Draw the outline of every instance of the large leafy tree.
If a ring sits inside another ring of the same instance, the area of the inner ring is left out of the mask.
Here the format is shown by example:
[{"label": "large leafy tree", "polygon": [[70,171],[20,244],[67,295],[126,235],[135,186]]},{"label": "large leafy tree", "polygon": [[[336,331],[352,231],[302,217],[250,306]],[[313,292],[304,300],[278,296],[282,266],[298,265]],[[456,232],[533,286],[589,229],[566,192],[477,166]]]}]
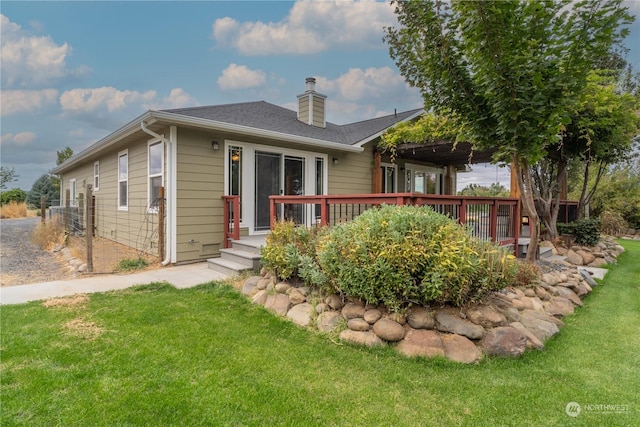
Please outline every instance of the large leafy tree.
[{"label": "large leafy tree", "polygon": [[11,168],[4,166],[0,166],[0,190],[6,188],[7,184],[11,182],[16,181],[19,176],[15,173],[15,168],[11,167]]},{"label": "large leafy tree", "polygon": [[531,219],[531,241],[527,256],[532,261],[537,251],[539,235],[539,218],[535,208],[532,177],[530,167],[545,157],[550,146],[559,143],[561,132],[570,121],[570,114],[586,85],[588,71],[593,69],[595,59],[605,55],[627,35],[621,25],[632,22],[632,18],[619,0],[553,1],[485,1],[401,0],[395,2],[399,26],[386,29],[385,41],[390,45],[390,54],[409,83],[420,89],[427,108],[438,114],[453,114],[462,120],[462,137],[480,149],[495,149],[494,161],[511,162],[515,168],[524,209]]},{"label": "large leafy tree", "polygon": [[26,201],[31,205],[41,209],[41,197],[44,196],[46,208],[50,206],[55,202],[59,202],[59,189],[54,184],[54,178],[50,175],[44,174],[35,181],[31,189],[27,195]]}]

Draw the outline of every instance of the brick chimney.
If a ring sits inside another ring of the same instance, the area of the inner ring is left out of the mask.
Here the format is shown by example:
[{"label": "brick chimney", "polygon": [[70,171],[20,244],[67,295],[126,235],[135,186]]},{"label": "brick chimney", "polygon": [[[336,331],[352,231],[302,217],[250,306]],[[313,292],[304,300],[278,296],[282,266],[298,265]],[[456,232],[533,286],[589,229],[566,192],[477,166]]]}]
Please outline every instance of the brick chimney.
[{"label": "brick chimney", "polygon": [[326,95],[323,95],[315,91],[316,78],[312,77],[306,77],[306,89],[304,93],[297,96],[298,100],[298,120],[310,125],[323,128],[326,127]]}]

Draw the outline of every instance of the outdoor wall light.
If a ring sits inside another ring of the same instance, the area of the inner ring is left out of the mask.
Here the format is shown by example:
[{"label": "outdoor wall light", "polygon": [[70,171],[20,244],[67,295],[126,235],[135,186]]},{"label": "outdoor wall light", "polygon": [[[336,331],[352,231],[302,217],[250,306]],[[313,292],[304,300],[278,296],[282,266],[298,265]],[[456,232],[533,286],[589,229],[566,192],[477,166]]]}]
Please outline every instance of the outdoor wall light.
[{"label": "outdoor wall light", "polygon": [[332,160],[334,165],[336,165],[340,162],[339,161],[337,157],[333,157],[333,159]]},{"label": "outdoor wall light", "polygon": [[219,150],[220,146],[218,141],[214,140],[211,141],[211,146],[213,149],[214,150]]}]

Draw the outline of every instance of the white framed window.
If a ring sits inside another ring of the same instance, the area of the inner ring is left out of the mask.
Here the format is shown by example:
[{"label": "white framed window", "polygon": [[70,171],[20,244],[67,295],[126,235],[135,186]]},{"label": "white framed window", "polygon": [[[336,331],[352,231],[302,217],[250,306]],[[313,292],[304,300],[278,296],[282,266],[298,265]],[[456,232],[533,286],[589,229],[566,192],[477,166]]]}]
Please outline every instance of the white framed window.
[{"label": "white framed window", "polygon": [[76,180],[75,178],[70,180],[70,206],[77,206],[77,187]]},{"label": "white framed window", "polygon": [[444,169],[420,165],[406,164],[406,190],[410,192],[426,194],[443,194],[444,174]]},{"label": "white framed window", "polygon": [[381,164],[382,186],[382,193],[397,193],[397,166],[393,164],[383,163]]},{"label": "white framed window", "polygon": [[95,161],[97,162],[94,162],[94,170],[93,187],[93,191],[98,191],[99,189],[99,180],[100,182],[99,175],[99,161]]},{"label": "white framed window", "polygon": [[118,210],[128,210],[128,150],[126,150],[118,153]]},{"label": "white framed window", "polygon": [[149,212],[157,213],[160,199],[160,189],[163,185],[164,179],[164,144],[160,141],[149,142],[148,149],[148,207]]}]

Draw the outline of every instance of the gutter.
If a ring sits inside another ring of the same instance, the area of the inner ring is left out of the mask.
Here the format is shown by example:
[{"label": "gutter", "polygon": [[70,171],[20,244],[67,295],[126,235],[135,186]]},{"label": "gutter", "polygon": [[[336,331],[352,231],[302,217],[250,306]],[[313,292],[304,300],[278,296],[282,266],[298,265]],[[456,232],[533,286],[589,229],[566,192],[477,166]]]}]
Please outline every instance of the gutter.
[{"label": "gutter", "polygon": [[[164,266],[168,265],[171,261],[172,247],[172,236],[173,222],[175,210],[175,204],[171,203],[174,190],[173,185],[166,185],[165,199],[171,202],[167,204],[169,208],[165,225],[166,228],[165,233],[166,238],[165,253],[165,259],[160,263]],[[166,164],[167,166],[166,183],[170,183],[174,174],[172,160],[173,144],[171,140],[164,137],[147,128],[145,120],[140,120],[140,129],[151,136],[164,142],[167,147],[167,157]],[[171,133],[173,136],[175,127],[171,126]]]}]

